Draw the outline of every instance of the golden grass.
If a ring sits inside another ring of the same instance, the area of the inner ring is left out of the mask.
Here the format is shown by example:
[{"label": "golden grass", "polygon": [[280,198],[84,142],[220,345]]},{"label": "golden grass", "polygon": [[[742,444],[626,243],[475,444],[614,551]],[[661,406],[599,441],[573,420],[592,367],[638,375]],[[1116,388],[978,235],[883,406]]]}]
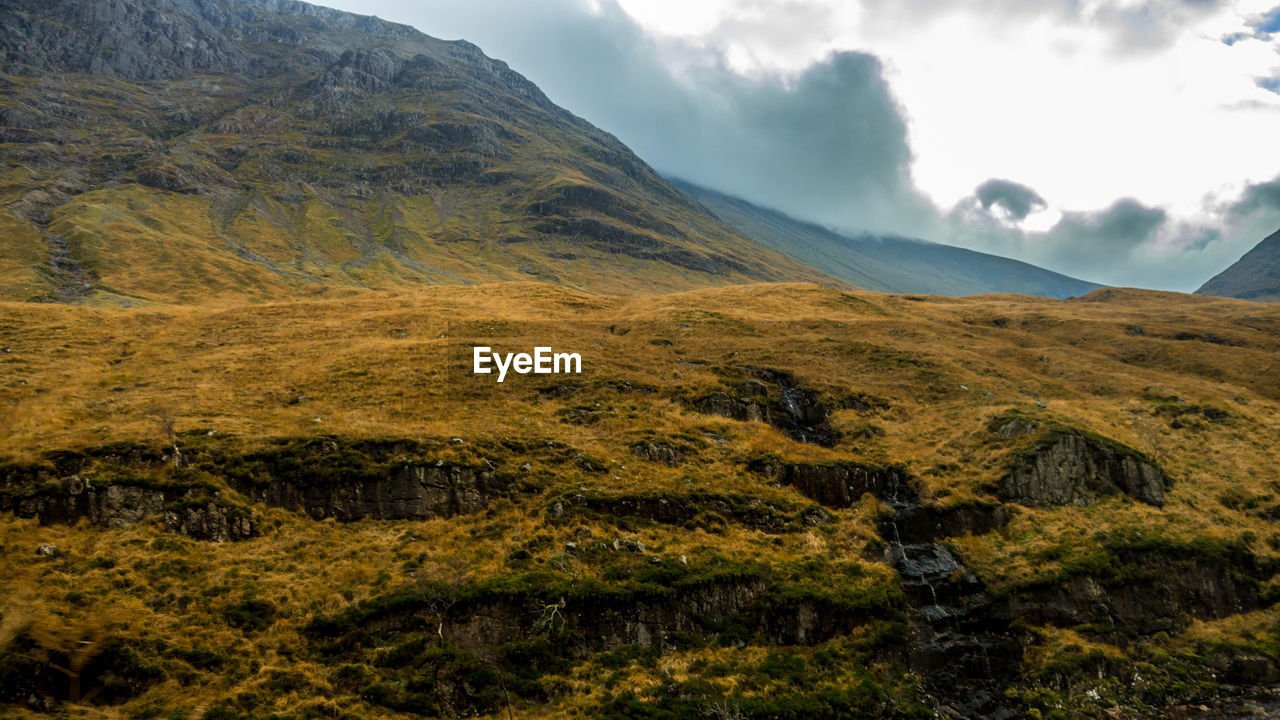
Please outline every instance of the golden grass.
[{"label": "golden grass", "polygon": [[[594,295],[539,283],[450,286],[252,305],[81,307],[0,302],[0,456],[31,460],[43,452],[121,441],[159,442],[147,410],[164,405],[178,416],[178,430],[214,431],[252,447],[271,437],[325,435],[464,440],[463,450],[498,439],[555,440],[608,464],[604,474],[531,463],[548,485],[533,496],[499,504],[490,516],[416,522],[311,522],[294,513],[261,508],[268,530],[260,540],[207,545],[162,532],[154,522],[123,529],[44,527],[5,515],[0,530],[0,575],[10,579],[0,597],[0,633],[25,622],[54,635],[84,626],[138,637],[163,636],[274,666],[294,665],[323,685],[326,675],[295,658],[301,623],[406,583],[405,559],[422,556],[425,569],[463,559],[475,578],[502,575],[508,552],[540,534],[551,536],[539,559],[555,559],[581,523],[601,537],[640,538],[657,555],[697,560],[714,554],[784,563],[807,560],[860,565],[867,588],[894,583],[892,570],[866,555],[875,542],[873,498],[835,513],[836,522],[822,531],[767,535],[730,524],[721,534],[657,525],[626,531],[592,520],[551,527],[539,513],[555,492],[574,487],[602,493],[654,491],[735,493],[781,503],[807,503],[792,489],[770,487],[742,468],[745,460],[765,452],[803,461],[854,459],[904,463],[937,502],[979,496],[1005,472],[1009,451],[992,445],[985,423],[1012,407],[1101,434],[1156,456],[1175,482],[1162,509],[1113,497],[1086,508],[1018,509],[1004,532],[951,540],[972,568],[998,590],[1053,573],[1050,548],[1088,548],[1099,531],[1136,527],[1174,538],[1242,539],[1261,558],[1276,558],[1280,540],[1273,523],[1222,502],[1225,495],[1280,498],[1272,450],[1279,440],[1280,306],[1129,290],[1103,291],[1073,302],[999,295],[958,299],[848,293],[802,284],[732,287],[644,297]],[[833,395],[858,393],[886,401],[889,409],[836,411],[832,424],[849,431],[874,424],[884,434],[844,440],[833,450],[795,442],[773,427],[695,414],[671,398],[708,392],[736,365],[789,370],[805,385]],[[469,373],[474,343],[514,352],[545,345],[584,356],[581,377],[509,376],[505,383]],[[269,630],[249,638],[207,618],[247,586],[283,610]],[[259,682],[242,678],[193,690],[168,679],[126,707],[186,697],[187,706],[206,704]],[[1213,638],[1245,639],[1274,625],[1274,611],[1194,625],[1177,644]],[[627,448],[639,439],[688,438],[698,454],[675,470],[637,459]],[[576,691],[534,717],[584,716],[597,669],[584,664],[564,678]],[[1170,404],[1225,410],[1223,420],[1186,416],[1177,428],[1163,409]],[[618,678],[619,687],[644,688],[663,677],[635,666]],[[49,566],[30,558],[36,544],[57,544],[70,558]],[[595,424],[566,423],[562,410],[581,407],[596,413]],[[668,671],[680,677],[696,653],[664,659]],[[1029,661],[1080,639],[1056,634]],[[177,561],[191,566],[181,582],[157,568]],[[562,383],[578,387],[567,394],[541,392]],[[301,698],[277,698],[281,710]]]}]

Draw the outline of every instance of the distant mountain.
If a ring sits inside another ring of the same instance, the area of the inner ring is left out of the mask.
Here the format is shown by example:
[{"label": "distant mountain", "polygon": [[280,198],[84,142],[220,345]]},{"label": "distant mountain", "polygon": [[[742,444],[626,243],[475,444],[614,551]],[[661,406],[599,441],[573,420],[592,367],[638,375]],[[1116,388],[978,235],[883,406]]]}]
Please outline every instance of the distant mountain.
[{"label": "distant mountain", "polygon": [[843,234],[682,180],[672,179],[671,183],[746,236],[860,288],[881,292],[934,294],[955,296],[1000,292],[1048,296],[1060,298],[1083,295],[1101,286],[1019,261],[965,249],[910,238],[864,234]]},{"label": "distant mountain", "polygon": [[1280,230],[1265,239],[1229,267],[1205,283],[1197,290],[1198,294],[1237,298],[1269,302],[1280,302]]},{"label": "distant mountain", "polygon": [[612,292],[647,292],[756,281],[834,281],[784,255],[744,239],[672,187],[617,139],[553,104],[534,84],[469,43],[440,41],[403,25],[287,0],[2,0],[0,9],[0,298],[100,302],[195,301],[212,296],[258,299],[347,289],[531,279]]}]

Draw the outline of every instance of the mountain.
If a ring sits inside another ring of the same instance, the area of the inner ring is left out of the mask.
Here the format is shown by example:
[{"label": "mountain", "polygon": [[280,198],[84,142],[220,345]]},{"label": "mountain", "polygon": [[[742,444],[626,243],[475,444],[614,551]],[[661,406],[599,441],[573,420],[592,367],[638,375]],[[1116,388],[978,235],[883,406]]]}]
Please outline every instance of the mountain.
[{"label": "mountain", "polygon": [[1196,292],[1200,294],[1280,303],[1280,230],[1265,239],[1229,267],[1202,285]]},{"label": "mountain", "polygon": [[746,236],[863,289],[894,293],[924,293],[956,296],[989,293],[1016,293],[1061,298],[1083,295],[1101,286],[1011,259],[917,239],[865,234],[843,234],[682,180],[672,179],[671,183]]},{"label": "mountain", "polygon": [[753,281],[806,280],[835,282],[809,267],[741,237],[677,191],[615,138],[555,105],[531,82],[465,41],[439,41],[409,27],[289,0],[5,0],[0,3],[0,207],[0,298],[99,302],[196,301],[213,297],[261,299],[359,288],[532,279],[590,289],[649,292]]}]

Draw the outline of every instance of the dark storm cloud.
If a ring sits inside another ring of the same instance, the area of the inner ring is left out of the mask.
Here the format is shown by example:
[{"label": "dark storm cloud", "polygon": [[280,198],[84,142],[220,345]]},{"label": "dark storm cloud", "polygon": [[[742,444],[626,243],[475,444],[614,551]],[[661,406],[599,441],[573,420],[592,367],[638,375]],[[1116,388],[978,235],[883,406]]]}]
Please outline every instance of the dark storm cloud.
[{"label": "dark storm cloud", "polygon": [[1280,213],[1280,178],[1271,181],[1247,185],[1239,201],[1232,205],[1229,212],[1233,216],[1238,218],[1251,216],[1260,212],[1275,212]]},{"label": "dark storm cloud", "polygon": [[1247,186],[1238,198],[1213,206],[1204,221],[1182,222],[1170,218],[1165,210],[1128,198],[1097,212],[1067,212],[1052,228],[1039,232],[1012,227],[989,213],[980,199],[980,189],[954,207],[948,216],[948,241],[968,247],[1008,256],[1099,283],[1192,291],[1280,226],[1280,177],[1273,181]]},{"label": "dark storm cloud", "polygon": [[682,129],[689,134],[674,143],[669,136],[636,141],[659,166],[676,175],[699,178],[702,183],[824,223],[875,230],[924,231],[921,221],[933,213],[927,204],[917,197],[908,172],[911,158],[903,115],[891,96],[878,59],[862,53],[836,53],[787,83],[777,78],[746,80],[721,67],[697,73],[690,88],[711,101],[691,124]]},{"label": "dark storm cloud", "polygon": [[1069,273],[1089,274],[1096,273],[1099,268],[1128,260],[1136,249],[1151,242],[1167,219],[1167,214],[1161,209],[1146,206],[1132,199],[1122,199],[1103,211],[1092,213],[1066,213],[1058,223],[1040,238],[1032,237],[1030,241],[1046,243],[1047,255],[1055,260],[1054,264]]},{"label": "dark storm cloud", "polygon": [[1025,219],[1034,210],[1046,207],[1046,201],[1037,193],[1027,186],[1007,180],[997,179],[990,179],[979,186],[975,192],[977,200],[985,210],[990,210],[994,205],[1004,208],[1012,218],[1019,220]]}]

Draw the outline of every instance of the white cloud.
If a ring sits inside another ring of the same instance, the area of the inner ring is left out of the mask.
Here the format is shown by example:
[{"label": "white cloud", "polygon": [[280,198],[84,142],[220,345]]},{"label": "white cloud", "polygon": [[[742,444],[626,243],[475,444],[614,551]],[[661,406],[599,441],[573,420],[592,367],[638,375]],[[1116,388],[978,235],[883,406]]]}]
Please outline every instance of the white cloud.
[{"label": "white cloud", "polygon": [[1035,188],[1057,209],[1101,209],[1120,197],[1133,197],[1186,217],[1199,211],[1206,195],[1228,195],[1247,182],[1270,179],[1280,167],[1280,143],[1268,142],[1279,97],[1257,86],[1257,78],[1274,75],[1280,60],[1271,44],[1249,39],[1228,47],[1221,37],[1245,29],[1248,18],[1268,9],[1266,1],[1225,4],[1145,1],[1068,3],[963,2],[940,4],[923,0],[860,4],[828,0],[759,0],[681,4],[698,10],[687,14],[651,0],[619,0],[636,21],[657,36],[672,34],[723,52],[734,70],[798,72],[835,49],[854,49],[877,55],[885,63],[891,88],[907,112],[914,159],[912,174],[919,188],[941,206],[949,207],[989,177],[1007,177]]}]

